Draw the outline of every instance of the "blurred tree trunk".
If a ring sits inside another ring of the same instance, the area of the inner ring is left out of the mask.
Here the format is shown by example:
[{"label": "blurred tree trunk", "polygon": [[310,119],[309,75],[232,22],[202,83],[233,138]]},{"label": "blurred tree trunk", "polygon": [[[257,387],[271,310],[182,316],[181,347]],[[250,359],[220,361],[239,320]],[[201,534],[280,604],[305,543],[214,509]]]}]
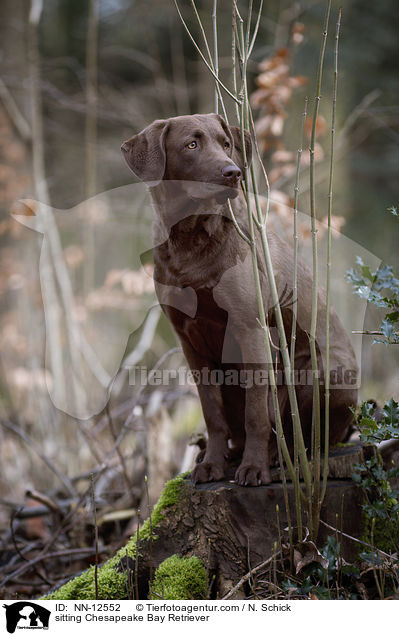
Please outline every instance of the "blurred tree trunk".
[{"label": "blurred tree trunk", "polygon": [[[17,211],[15,202],[27,194],[31,186],[30,163],[30,127],[27,120],[28,116],[29,97],[26,85],[28,69],[27,32],[29,4],[27,0],[3,0],[0,4],[0,251],[0,266],[1,278],[0,283],[3,293],[2,300],[7,311],[0,315],[0,330],[6,334],[11,322],[18,322],[16,317],[12,315],[8,294],[12,295],[9,289],[9,277],[18,271],[15,266],[17,253],[16,249],[18,238],[21,232],[21,226],[10,218],[10,211]],[[6,397],[5,404],[13,406],[13,399],[9,389],[8,375],[15,366],[15,355],[7,341],[1,349],[1,370],[6,376],[2,383],[2,394]]]},{"label": "blurred tree trunk", "polygon": [[[38,378],[44,367],[44,321],[39,274],[39,254],[43,237],[27,231],[17,222],[10,217],[11,213],[27,214],[27,208],[18,201],[34,194],[32,166],[32,135],[31,128],[32,110],[30,85],[29,32],[29,15],[31,4],[29,0],[2,0],[0,4],[0,250],[0,270],[4,278],[2,287],[6,291],[3,297],[5,310],[0,317],[0,330],[8,333],[11,326],[15,341],[20,344],[14,347],[12,339],[1,348],[2,388],[7,393],[6,408],[19,416],[23,423],[35,421],[39,423],[55,420],[53,406],[47,394],[38,392],[32,384],[21,396],[14,381],[15,374],[21,367]],[[21,286],[14,289],[10,283],[15,278]]]},{"label": "blurred tree trunk", "polygon": [[30,128],[27,122],[28,114],[29,97],[26,83],[28,68],[27,37],[27,19],[29,8],[28,0],[3,0],[0,4],[0,212],[2,220],[6,220],[15,201],[26,194],[31,183],[29,166],[30,162],[30,150],[29,146]]}]

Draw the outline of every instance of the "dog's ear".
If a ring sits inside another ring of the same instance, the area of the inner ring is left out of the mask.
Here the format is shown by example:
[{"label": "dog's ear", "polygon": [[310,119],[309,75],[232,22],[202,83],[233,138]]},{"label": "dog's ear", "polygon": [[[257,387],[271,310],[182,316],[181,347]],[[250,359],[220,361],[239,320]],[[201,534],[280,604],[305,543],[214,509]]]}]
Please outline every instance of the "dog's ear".
[{"label": "dog's ear", "polygon": [[[241,131],[239,127],[233,126],[229,126],[230,131],[234,142],[234,148],[232,158],[236,165],[241,168],[242,174],[244,171],[244,162],[242,148]],[[244,130],[245,146],[245,155],[246,153],[247,166],[249,166],[251,162],[252,158],[252,142],[250,134],[247,130]]]},{"label": "dog's ear", "polygon": [[168,122],[165,120],[156,120],[151,125],[147,126],[144,130],[123,143],[121,149],[125,159],[128,165],[135,175],[143,182],[157,182],[161,181],[164,175],[166,162],[165,143],[165,139],[168,128]]}]

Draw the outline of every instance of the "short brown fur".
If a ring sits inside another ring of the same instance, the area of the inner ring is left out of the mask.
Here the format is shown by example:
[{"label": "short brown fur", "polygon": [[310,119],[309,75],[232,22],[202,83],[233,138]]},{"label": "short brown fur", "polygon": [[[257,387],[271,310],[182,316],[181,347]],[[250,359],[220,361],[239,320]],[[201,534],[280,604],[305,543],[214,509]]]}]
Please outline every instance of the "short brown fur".
[{"label": "short brown fur", "polygon": [[[248,233],[247,209],[238,185],[243,171],[240,129],[228,126],[219,115],[210,114],[177,117],[155,122],[123,144],[122,148],[128,165],[138,177],[149,185],[155,210],[154,238],[155,281],[158,298],[181,342],[184,353],[192,370],[199,372],[204,369],[252,373],[266,371],[264,334],[259,325],[250,248],[238,234],[231,220],[226,199],[230,200],[240,226]],[[268,383],[257,383],[249,387],[199,382],[198,391],[208,432],[207,448],[191,475],[195,482],[217,481],[225,477],[228,460],[233,457],[240,458],[235,480],[242,485],[257,485],[270,483],[270,466],[276,459],[275,420]],[[357,402],[357,390],[355,386],[356,360],[350,341],[335,311],[330,309],[331,343],[330,350],[331,369],[348,371],[351,379],[345,386],[332,386],[330,401],[330,443],[335,444],[346,438],[352,418],[350,407]],[[295,368],[305,374],[311,371],[309,339],[312,299],[312,274],[305,264],[299,261]],[[291,337],[293,262],[293,250],[274,233],[267,232],[288,343]],[[297,397],[305,443],[309,449],[311,444],[313,387],[307,383],[297,385]],[[273,351],[278,350],[273,307],[263,255],[259,249],[258,257],[263,297],[273,341]],[[326,345],[325,338],[326,302],[324,290],[318,290],[318,306],[317,341],[319,369],[323,369]],[[289,447],[292,452],[292,419],[286,386],[282,383],[278,390],[284,429]],[[246,156],[251,158],[251,142],[249,134],[245,133]],[[321,414],[324,422],[324,391],[321,385]],[[283,368],[279,358],[276,362],[279,371]]]}]

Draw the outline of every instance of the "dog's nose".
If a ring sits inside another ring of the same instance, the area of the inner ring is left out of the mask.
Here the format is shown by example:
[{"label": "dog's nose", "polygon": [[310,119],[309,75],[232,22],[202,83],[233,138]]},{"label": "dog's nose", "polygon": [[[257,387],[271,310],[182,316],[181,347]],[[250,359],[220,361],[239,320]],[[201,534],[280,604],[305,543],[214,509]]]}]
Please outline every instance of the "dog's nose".
[{"label": "dog's nose", "polygon": [[241,171],[239,167],[234,164],[230,164],[223,167],[221,171],[223,176],[227,179],[233,179],[238,180],[241,175]]}]

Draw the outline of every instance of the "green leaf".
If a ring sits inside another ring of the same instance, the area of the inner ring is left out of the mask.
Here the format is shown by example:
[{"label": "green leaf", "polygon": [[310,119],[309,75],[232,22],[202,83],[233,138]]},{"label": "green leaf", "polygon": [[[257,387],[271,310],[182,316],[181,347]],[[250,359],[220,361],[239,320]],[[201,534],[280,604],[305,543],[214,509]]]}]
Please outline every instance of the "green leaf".
[{"label": "green leaf", "polygon": [[372,273],[369,267],[370,266],[363,265],[361,268],[361,272],[363,276],[371,282],[373,283],[375,279],[375,275],[373,274]]},{"label": "green leaf", "polygon": [[381,325],[381,330],[384,336],[389,339],[393,334],[394,332],[394,326],[392,322],[386,317],[382,322]]},{"label": "green leaf", "polygon": [[370,296],[371,292],[370,288],[366,285],[361,285],[355,290],[354,294],[355,293],[361,297],[369,301]]},{"label": "green leaf", "polygon": [[373,414],[376,408],[376,406],[375,402],[371,401],[366,401],[361,404],[360,408],[360,412],[362,417],[372,417]]},{"label": "green leaf", "polygon": [[384,424],[390,425],[393,427],[399,427],[399,406],[397,402],[392,398],[383,406],[384,420]]},{"label": "green leaf", "polygon": [[389,344],[388,341],[380,339],[381,338],[374,338],[372,344],[383,344],[387,346]]},{"label": "green leaf", "polygon": [[359,426],[361,430],[361,432],[367,431],[374,432],[378,431],[378,425],[375,419],[369,417],[365,417],[360,420]]}]

